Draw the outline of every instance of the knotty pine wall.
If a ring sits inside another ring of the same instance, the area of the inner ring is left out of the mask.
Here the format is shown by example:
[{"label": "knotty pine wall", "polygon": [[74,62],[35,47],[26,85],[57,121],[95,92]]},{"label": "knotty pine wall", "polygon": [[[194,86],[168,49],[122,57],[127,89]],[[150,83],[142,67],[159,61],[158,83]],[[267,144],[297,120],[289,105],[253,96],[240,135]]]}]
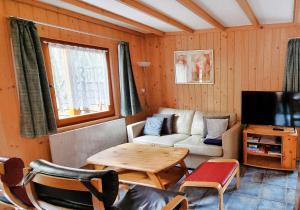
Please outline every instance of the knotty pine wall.
[{"label": "knotty pine wall", "polygon": [[[21,138],[19,134],[19,105],[17,95],[16,85],[10,41],[8,22],[7,17],[11,16],[15,16],[47,23],[82,31],[100,35],[108,36],[112,38],[124,40],[130,43],[134,74],[141,101],[144,107],[144,97],[140,90],[144,85],[142,71],[136,64],[137,61],[142,60],[143,56],[142,46],[144,42],[144,35],[129,31],[123,31],[115,27],[107,27],[105,23],[101,23],[89,22],[85,17],[84,21],[79,14],[77,18],[73,13],[63,14],[61,10],[51,6],[47,7],[32,6],[28,3],[36,1],[25,0],[21,1],[13,0],[0,0],[0,86],[0,155],[13,156],[17,156],[23,158],[26,163],[39,158],[50,159],[50,151],[47,137],[36,139],[29,139]],[[117,115],[119,112],[119,95],[117,59],[117,41],[114,41],[91,36],[44,26],[38,26],[40,36],[55,39],[80,43],[106,47],[110,49],[111,66],[113,71],[115,100]],[[127,123],[135,122],[144,118],[145,114],[144,112],[136,116],[126,119]]]},{"label": "knotty pine wall", "polygon": [[[146,71],[149,87],[147,99],[150,113],[155,112],[159,106],[163,106],[188,109],[194,109],[203,111],[226,112],[228,111],[237,113],[240,120],[241,106],[241,90],[263,90],[278,91],[282,90],[285,58],[288,38],[300,35],[300,27],[288,25],[272,25],[263,27],[265,29],[246,29],[249,27],[243,27],[236,29],[231,29],[225,32],[214,31],[198,32],[194,34],[173,33],[162,38],[152,36],[146,37],[147,57],[153,65]],[[214,49],[214,59],[215,81],[214,85],[176,85],[174,71],[174,51],[179,50],[198,50],[201,49]]]}]

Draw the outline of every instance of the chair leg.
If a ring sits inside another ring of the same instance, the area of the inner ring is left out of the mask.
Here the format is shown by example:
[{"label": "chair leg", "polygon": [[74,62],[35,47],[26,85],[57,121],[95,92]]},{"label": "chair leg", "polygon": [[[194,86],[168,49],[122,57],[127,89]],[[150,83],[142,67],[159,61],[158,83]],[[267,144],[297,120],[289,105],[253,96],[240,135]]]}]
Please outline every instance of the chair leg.
[{"label": "chair leg", "polygon": [[238,167],[236,174],[236,188],[239,189],[240,185],[240,168]]},{"label": "chair leg", "polygon": [[218,191],[219,203],[219,210],[223,210],[223,190],[222,189]]}]

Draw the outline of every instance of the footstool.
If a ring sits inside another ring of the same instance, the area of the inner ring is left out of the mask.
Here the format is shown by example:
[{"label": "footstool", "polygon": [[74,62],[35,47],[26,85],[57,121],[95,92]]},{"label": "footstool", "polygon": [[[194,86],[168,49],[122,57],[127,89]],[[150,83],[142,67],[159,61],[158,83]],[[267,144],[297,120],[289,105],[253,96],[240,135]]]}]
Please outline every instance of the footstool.
[{"label": "footstool", "polygon": [[203,163],[197,168],[189,175],[185,178],[184,182],[180,185],[180,192],[184,191],[186,187],[214,188],[218,190],[219,200],[219,210],[223,210],[223,194],[226,189],[234,177],[236,175],[236,187],[239,188],[240,184],[240,180],[239,161],[232,159],[213,159]]}]

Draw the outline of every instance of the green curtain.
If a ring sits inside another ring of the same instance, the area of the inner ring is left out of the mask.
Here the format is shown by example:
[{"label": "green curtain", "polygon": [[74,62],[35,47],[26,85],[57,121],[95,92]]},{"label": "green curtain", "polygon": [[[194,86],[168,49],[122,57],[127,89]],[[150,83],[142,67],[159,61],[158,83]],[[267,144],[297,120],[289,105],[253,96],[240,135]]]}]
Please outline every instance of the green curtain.
[{"label": "green curtain", "polygon": [[22,20],[15,18],[10,18],[10,23],[15,66],[20,105],[20,122],[21,136],[29,138],[33,138],[50,134],[56,132],[57,128],[53,109],[51,99],[49,85],[47,78],[41,45],[36,26],[33,22]]},{"label": "green curtain", "polygon": [[285,70],[284,81],[284,85],[283,87],[284,91],[299,92],[300,92],[300,39],[290,39],[288,43],[287,55],[286,59]]},{"label": "green curtain", "polygon": [[120,102],[121,108],[121,115],[125,117],[126,116],[134,115],[142,110],[138,96],[136,87],[132,70],[131,60],[130,57],[129,44],[126,42],[120,42],[118,46],[119,71],[120,88],[121,104]]}]

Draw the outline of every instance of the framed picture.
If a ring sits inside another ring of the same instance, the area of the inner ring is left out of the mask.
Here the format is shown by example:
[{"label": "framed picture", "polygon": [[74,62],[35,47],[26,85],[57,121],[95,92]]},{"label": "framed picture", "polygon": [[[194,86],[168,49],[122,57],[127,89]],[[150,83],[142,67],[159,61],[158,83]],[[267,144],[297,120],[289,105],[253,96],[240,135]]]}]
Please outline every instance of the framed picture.
[{"label": "framed picture", "polygon": [[174,55],[175,82],[177,84],[214,84],[214,78],[213,55],[213,49],[207,50],[202,50],[180,51],[174,51]]}]

